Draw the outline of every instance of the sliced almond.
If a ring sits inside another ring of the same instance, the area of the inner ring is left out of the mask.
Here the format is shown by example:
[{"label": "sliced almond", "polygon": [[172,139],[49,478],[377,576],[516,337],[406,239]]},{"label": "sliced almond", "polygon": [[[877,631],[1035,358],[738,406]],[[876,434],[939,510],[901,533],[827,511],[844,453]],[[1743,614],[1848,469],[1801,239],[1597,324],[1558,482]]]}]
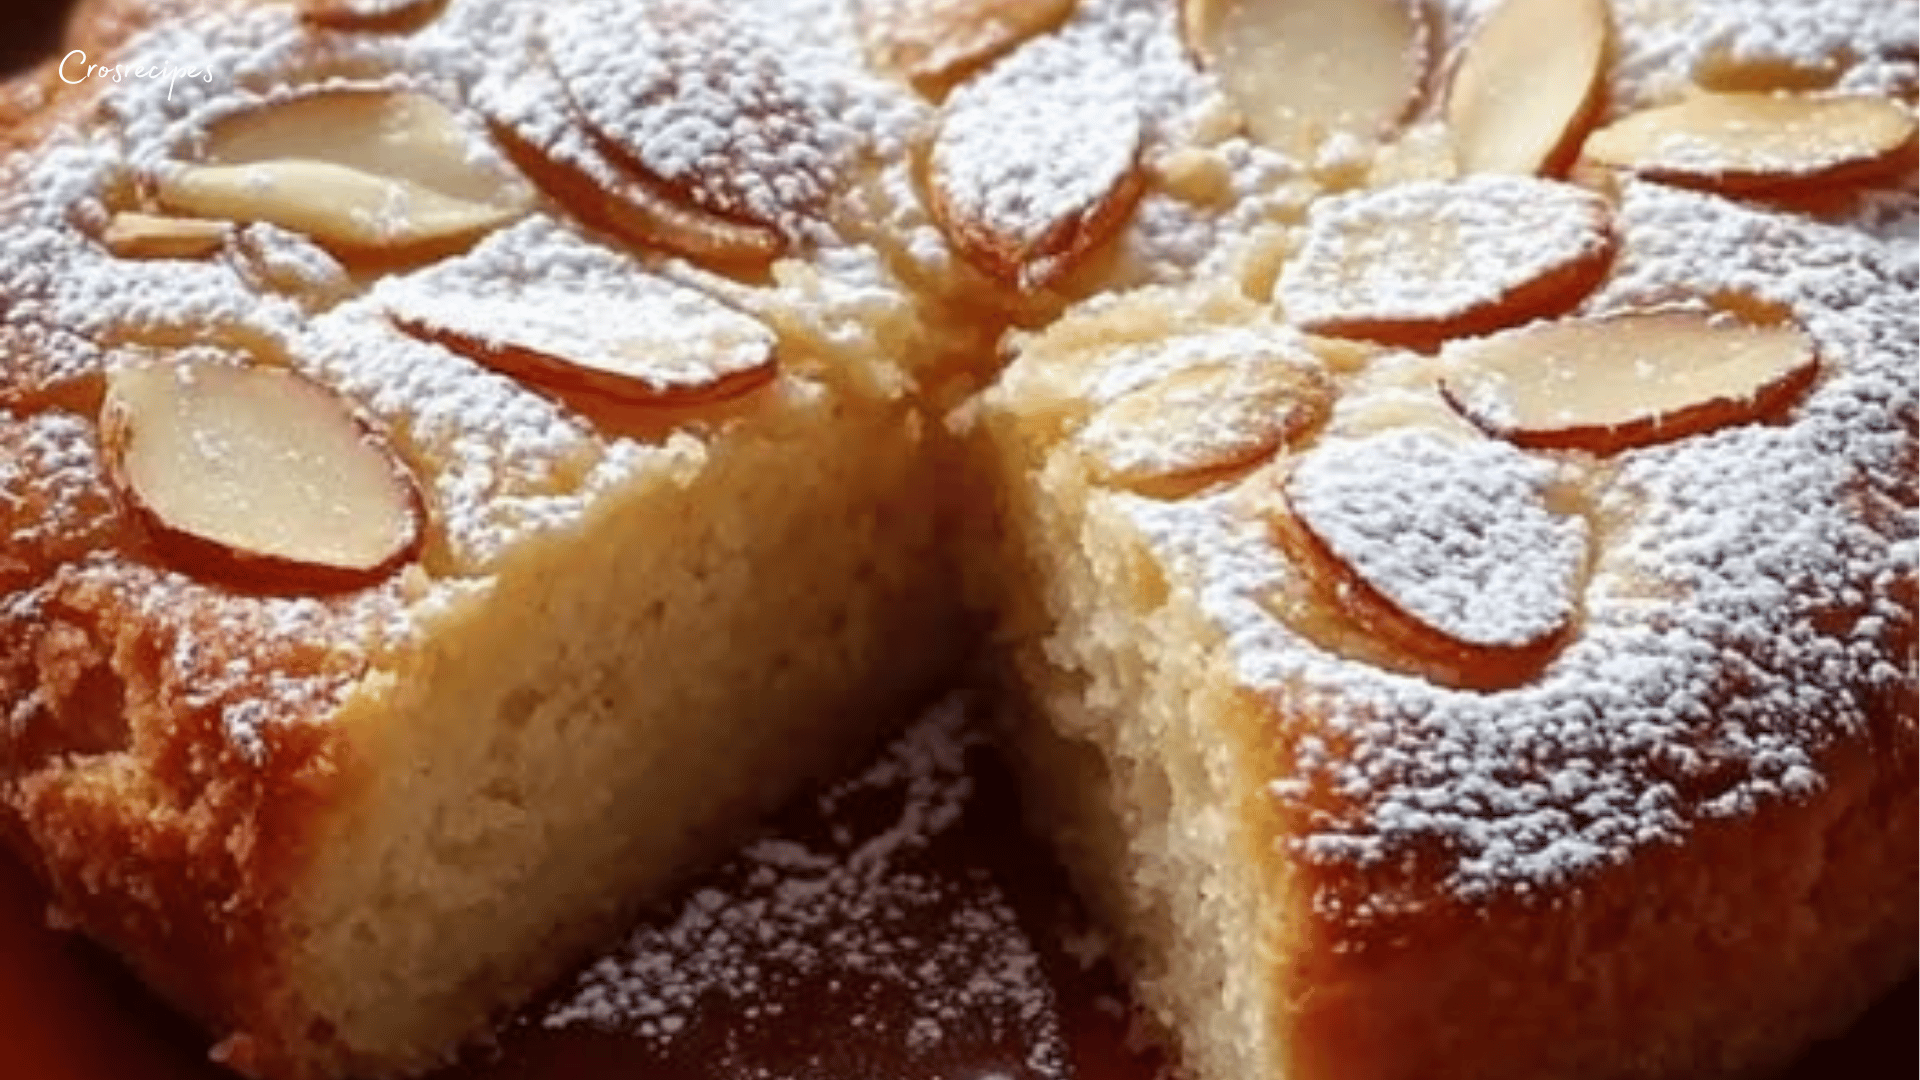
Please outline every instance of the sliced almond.
[{"label": "sliced almond", "polygon": [[1589,161],[1673,183],[1737,194],[1770,194],[1854,182],[1911,167],[1916,126],[1913,114],[1895,101],[1875,96],[1742,93],[1702,93],[1675,104],[1634,114],[1592,133],[1582,151]]},{"label": "sliced almond", "polygon": [[[817,223],[844,184],[843,165],[855,148],[847,137],[844,86],[816,79],[806,67],[790,63],[785,45],[757,34],[758,21],[736,19],[726,6],[695,0],[579,0],[545,9],[540,32],[546,56],[575,113],[600,140],[599,149],[670,200],[724,219],[770,228],[791,241],[800,239]],[[609,28],[637,26],[632,33],[609,33]]]},{"label": "sliced almond", "polygon": [[954,93],[947,102],[928,156],[926,179],[932,212],[946,236],[969,262],[988,275],[1029,291],[1049,287],[1077,269],[1090,253],[1117,234],[1130,216],[1143,188],[1144,170],[1140,160],[1143,126],[1138,106],[1126,83],[1074,50],[1043,38],[1021,49]]},{"label": "sliced almond", "polygon": [[1610,208],[1602,198],[1577,186],[1537,178],[1480,174],[1449,181],[1424,181],[1321,200],[1311,208],[1301,248],[1283,271],[1275,293],[1289,319],[1313,333],[1425,348],[1451,337],[1473,336],[1538,317],[1562,313],[1577,304],[1603,278],[1613,250]]},{"label": "sliced almond", "polygon": [[418,491],[389,448],[332,392],[293,372],[200,360],[131,366],[111,372],[101,413],[101,435],[110,474],[125,501],[146,525],[156,549],[189,572],[251,587],[322,592],[360,587],[377,581],[417,553],[424,534],[424,509]]},{"label": "sliced almond", "polygon": [[1464,48],[1452,78],[1445,115],[1454,138],[1458,164],[1464,172],[1557,173],[1572,160],[1597,108],[1603,61],[1608,49],[1610,24],[1605,0],[1507,0],[1491,12]]},{"label": "sliced almond", "polygon": [[1776,416],[1810,387],[1819,367],[1814,343],[1793,325],[1755,326],[1697,312],[1646,312],[1534,325],[1492,338],[1453,344],[1444,355],[1450,372],[1441,380],[1441,393],[1459,413],[1483,431],[1523,447],[1586,450],[1602,455]]},{"label": "sliced almond", "polygon": [[1333,384],[1319,366],[1280,354],[1242,362],[1214,362],[1186,369],[1120,397],[1100,411],[1076,437],[1095,480],[1156,497],[1179,497],[1266,459],[1322,423],[1333,405]]},{"label": "sliced almond", "polygon": [[1078,0],[870,0],[860,5],[863,33],[876,64],[907,79],[917,89],[931,97],[941,97],[957,82],[1029,39],[1060,26],[1074,10]]},{"label": "sliced almond", "polygon": [[591,141],[542,145],[511,126],[497,126],[494,133],[513,160],[538,186],[587,223],[641,247],[662,249],[712,268],[762,274],[787,249],[785,238],[769,227],[725,218],[680,201],[622,170],[592,147]]},{"label": "sliced almond", "polygon": [[1694,64],[1692,78],[1700,87],[1717,92],[1817,91],[1831,88],[1855,61],[1843,53],[1808,51],[1793,55],[1742,50],[1722,44],[1707,49]]},{"label": "sliced almond", "polygon": [[1187,43],[1241,113],[1253,139],[1289,152],[1308,152],[1325,136],[1339,131],[1367,137],[1381,134],[1405,118],[1417,100],[1429,63],[1429,39],[1422,6],[1413,0],[1182,0],[1182,21]]},{"label": "sliced almond", "polygon": [[694,292],[661,284],[675,291],[656,306],[634,307],[555,288],[536,287],[476,304],[473,297],[413,294],[388,305],[394,323],[415,336],[436,341],[491,368],[557,392],[643,407],[687,407],[732,399],[770,382],[777,371],[772,336],[763,326]]},{"label": "sliced almond", "polygon": [[1583,519],[1555,514],[1548,503],[1553,467],[1502,443],[1463,440],[1417,429],[1322,444],[1293,464],[1284,482],[1286,512],[1275,522],[1278,541],[1323,580],[1322,592],[1364,627],[1415,658],[1446,664],[1462,686],[1510,686],[1537,670],[1565,638],[1577,610],[1587,559],[1587,529]]},{"label": "sliced almond", "polygon": [[[387,279],[376,294],[393,323],[412,335],[440,343],[484,365],[586,405],[598,403],[641,408],[682,408],[729,400],[769,383],[776,375],[776,337],[763,323],[696,290],[639,271],[624,256],[532,219],[494,237],[468,255],[407,277]],[[536,276],[523,273],[526,265],[549,268]]]},{"label": "sliced almond", "polygon": [[384,90],[322,90],[230,116],[212,125],[207,136],[207,162],[168,167],[157,176],[156,195],[163,206],[179,213],[241,221],[264,221],[311,235],[338,251],[388,253],[465,240],[516,218],[531,205],[531,191],[487,152],[443,104],[421,94]]},{"label": "sliced almond", "polygon": [[191,218],[166,217],[135,212],[119,212],[111,219],[101,236],[102,243],[117,257],[132,259],[199,259],[219,251],[234,232],[230,222]]},{"label": "sliced almond", "polygon": [[446,6],[447,0],[299,0],[298,6],[301,16],[310,23],[334,29],[368,32],[401,32],[416,29],[432,19]]}]

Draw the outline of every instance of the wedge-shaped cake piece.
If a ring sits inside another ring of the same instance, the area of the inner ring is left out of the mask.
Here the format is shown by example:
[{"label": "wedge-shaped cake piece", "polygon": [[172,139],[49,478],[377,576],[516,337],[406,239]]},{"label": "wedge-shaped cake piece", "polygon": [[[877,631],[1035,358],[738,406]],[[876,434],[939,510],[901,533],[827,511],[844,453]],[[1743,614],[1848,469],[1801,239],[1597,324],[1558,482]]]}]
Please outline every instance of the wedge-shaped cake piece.
[{"label": "wedge-shaped cake piece", "polygon": [[1460,167],[1465,172],[1556,173],[1572,161],[1597,108],[1610,34],[1609,12],[1605,0],[1506,0],[1487,14],[1456,63],[1448,89],[1445,114]]},{"label": "wedge-shaped cake piece", "polygon": [[267,222],[309,235],[345,254],[388,257],[467,241],[522,214],[532,194],[445,105],[423,94],[368,88],[323,88],[220,118],[208,126],[205,159],[161,166],[154,180],[155,197],[173,213],[244,222]]},{"label": "wedge-shaped cake piece", "polygon": [[[944,552],[950,485],[924,444],[935,425],[903,391],[909,380],[843,311],[831,335],[788,331],[837,313],[771,287],[753,291],[754,315],[661,276],[662,263],[593,241],[553,206],[418,269],[397,258],[353,260],[351,276],[296,222],[246,224],[220,258],[167,262],[114,257],[91,227],[143,165],[181,156],[197,131],[231,154],[269,162],[320,151],[329,166],[388,183],[387,154],[412,140],[412,107],[356,99],[366,121],[280,138],[278,109],[314,120],[336,107],[296,96],[207,125],[199,106],[144,84],[110,91],[137,131],[101,130],[86,97],[67,118],[76,149],[6,173],[0,263],[10,298],[0,313],[0,553],[0,812],[64,922],[107,944],[207,1032],[217,1059],[241,1073],[277,1079],[418,1075],[438,1066],[607,938],[628,911],[738,840],[766,811],[842,763],[953,674],[961,622]],[[316,31],[285,5],[193,26],[272,79],[440,42]],[[168,353],[217,345],[226,369],[120,366],[92,335]],[[465,202],[463,157],[430,158],[404,177]],[[899,305],[884,275],[865,267],[857,311],[878,323]],[[418,501],[396,516],[391,464],[403,463]],[[647,422],[599,405],[630,392],[650,403]],[[242,578],[272,559],[288,565],[268,586]],[[272,25],[279,53],[245,37]],[[484,135],[457,148],[489,163]],[[419,336],[394,324],[401,310],[418,316]]]},{"label": "wedge-shaped cake piece", "polygon": [[1289,152],[1310,151],[1324,138],[1335,133],[1363,136],[1382,135],[1411,110],[1421,90],[1431,51],[1423,6],[1406,0],[1182,0],[1180,7],[1186,39],[1205,67],[1216,76],[1255,139]]},{"label": "wedge-shaped cake piece", "polygon": [[[1008,726],[1031,821],[1053,838],[1109,931],[1141,999],[1176,1037],[1183,1068],[1205,1078],[1698,1076],[1796,1056],[1807,1034],[1835,1024],[1911,970],[1917,905],[1911,678],[1847,643],[1861,633],[1890,649],[1914,640],[1905,570],[1912,523],[1880,502],[1881,484],[1912,494],[1910,406],[1878,406],[1903,379],[1911,386],[1911,285],[1880,291],[1903,271],[1904,254],[1838,230],[1761,227],[1715,214],[1710,199],[1664,207],[1672,216],[1633,211],[1632,269],[1605,302],[1672,285],[1649,262],[1704,291],[1763,279],[1796,320],[1874,344],[1777,422],[1722,429],[1603,460],[1492,441],[1465,425],[1421,419],[1446,408],[1417,376],[1437,360],[1389,350],[1344,357],[1329,424],[1260,468],[1171,500],[1104,484],[1085,466],[1081,417],[1131,379],[1185,368],[1191,341],[1211,335],[1270,334],[1259,316],[1181,290],[1110,296],[1019,342],[1002,378],[969,414],[980,453],[994,464],[997,517],[982,523],[974,574],[997,595],[1006,674],[1030,708]],[[1394,415],[1399,397],[1433,398],[1403,424],[1344,434],[1349,417]]]},{"label": "wedge-shaped cake piece", "polygon": [[1315,333],[1426,347],[1450,337],[1482,333],[1571,309],[1601,281],[1613,248],[1609,208],[1603,199],[1574,185],[1525,177],[1482,175],[1447,181],[1421,181],[1317,201],[1308,215],[1303,240],[1279,279],[1275,297],[1289,321]]},{"label": "wedge-shaped cake piece", "polygon": [[1683,437],[1728,426],[1776,418],[1810,386],[1820,367],[1813,342],[1797,326],[1754,326],[1709,313],[1670,311],[1615,314],[1608,317],[1538,324],[1491,338],[1458,342],[1447,348],[1441,390],[1451,405],[1483,431],[1525,447],[1587,450],[1602,454]]},{"label": "wedge-shaped cake piece", "polygon": [[387,446],[337,395],[302,377],[281,369],[243,366],[246,358],[187,356],[119,367],[109,377],[99,427],[108,469],[120,493],[172,564],[215,581],[319,593],[368,586],[416,554],[425,534],[425,510],[415,484]]},{"label": "wedge-shaped cake piece", "polygon": [[1592,133],[1581,152],[1585,158],[1600,165],[1625,169],[1654,179],[1737,194],[1762,194],[1814,189],[1892,174],[1912,167],[1916,126],[1911,109],[1890,99],[1874,96],[1743,92],[1697,94],[1678,103],[1632,114]]}]

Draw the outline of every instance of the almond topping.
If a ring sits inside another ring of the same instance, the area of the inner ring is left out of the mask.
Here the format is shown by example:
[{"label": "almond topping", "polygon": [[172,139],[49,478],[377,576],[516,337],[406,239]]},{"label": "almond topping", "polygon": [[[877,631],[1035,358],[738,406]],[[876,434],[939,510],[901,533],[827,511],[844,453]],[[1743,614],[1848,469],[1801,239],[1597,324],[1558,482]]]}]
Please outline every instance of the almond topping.
[{"label": "almond topping", "polygon": [[[643,248],[658,248],[708,266],[762,274],[786,248],[785,238],[769,227],[722,217],[687,203],[624,170],[599,150],[604,142],[590,132],[572,131],[566,138],[541,140],[531,117],[520,111],[528,101],[547,101],[553,98],[492,92],[484,84],[477,96],[492,121],[494,134],[511,159],[536,184],[583,221]],[[525,73],[529,79],[549,80],[551,74],[537,71]]]},{"label": "almond topping", "polygon": [[1182,0],[1182,20],[1187,42],[1241,113],[1253,139],[1286,151],[1307,152],[1334,131],[1370,136],[1383,133],[1404,118],[1417,100],[1429,62],[1428,34],[1421,6],[1411,0]]},{"label": "almond topping", "polygon": [[[852,130],[833,110],[840,90],[815,83],[789,61],[781,45],[758,36],[753,21],[733,18],[726,6],[698,0],[580,0],[543,11],[542,35],[548,60],[576,114],[599,138],[599,150],[672,201],[726,219],[773,229],[790,241],[802,238],[841,188],[844,159],[854,151]],[[608,33],[608,28],[636,25],[645,47],[634,48],[629,33]]]},{"label": "almond topping", "polygon": [[531,192],[499,162],[492,159],[446,107],[431,98],[410,92],[348,89],[312,93],[224,118],[208,131],[208,162],[167,167],[157,178],[156,195],[163,206],[180,213],[248,222],[263,221],[309,234],[337,252],[390,254],[466,240],[519,216],[530,205]]},{"label": "almond topping", "polygon": [[252,587],[323,592],[372,584],[414,555],[423,539],[424,510],[417,489],[385,443],[373,434],[337,395],[306,378],[281,369],[249,368],[205,359],[125,367],[110,373],[100,422],[109,473],[126,501],[144,523],[157,551],[188,571]]},{"label": "almond topping", "polygon": [[446,6],[447,0],[299,0],[298,8],[302,17],[315,25],[336,29],[369,32],[400,32],[416,29],[432,19]]},{"label": "almond topping", "polygon": [[[384,280],[375,293],[395,325],[415,336],[437,342],[486,366],[579,402],[644,407],[688,407],[732,399],[770,382],[776,373],[776,338],[762,323],[701,293],[634,268],[620,255],[536,221],[496,236],[469,255],[409,276]],[[512,266],[539,265],[549,268],[537,277],[513,272]]]},{"label": "almond topping", "polygon": [[1582,153],[1591,161],[1669,182],[1735,194],[1763,194],[1852,182],[1911,167],[1915,117],[1896,102],[1880,97],[1750,93],[1702,93],[1673,105],[1634,114],[1591,134]]},{"label": "almond topping", "polygon": [[1496,337],[1452,344],[1443,355],[1450,371],[1441,381],[1441,393],[1459,413],[1485,432],[1524,447],[1586,450],[1601,454],[1682,438],[1699,432],[1762,420],[1778,414],[1810,387],[1819,365],[1813,341],[1792,325],[1754,326],[1704,312],[1644,312],[1529,326]]},{"label": "almond topping", "polygon": [[1608,205],[1600,197],[1572,185],[1537,178],[1484,174],[1448,181],[1424,181],[1321,200],[1310,211],[1303,243],[1280,277],[1276,295],[1289,319],[1314,333],[1425,348],[1451,337],[1482,334],[1532,318],[1565,312],[1585,297],[1604,275],[1613,249]]},{"label": "almond topping", "polygon": [[956,91],[947,103],[926,164],[931,210],[947,237],[968,261],[986,274],[1028,291],[1049,287],[1077,269],[1092,251],[1115,235],[1130,216],[1145,181],[1140,155],[1143,127],[1137,103],[1121,82],[1079,53],[1044,37],[1027,45]]},{"label": "almond topping", "polygon": [[1560,171],[1573,157],[1597,106],[1603,60],[1607,51],[1610,25],[1605,0],[1506,0],[1486,18],[1464,49],[1449,88],[1446,117],[1454,138],[1459,167],[1466,172],[1536,173]]},{"label": "almond topping", "polygon": [[1108,405],[1079,433],[1078,442],[1096,480],[1157,497],[1179,497],[1266,459],[1324,421],[1334,399],[1331,381],[1315,364],[1276,354],[1238,363],[1213,362],[1186,369],[1126,394]]},{"label": "almond topping", "polygon": [[1060,26],[1073,11],[1078,0],[869,0],[860,6],[864,34],[877,66],[899,73],[917,89],[930,97],[942,96],[957,82],[1029,39]]},{"label": "almond topping", "polygon": [[1325,575],[1322,590],[1366,628],[1415,657],[1453,665],[1462,685],[1511,685],[1542,664],[1564,637],[1574,616],[1588,556],[1585,520],[1555,514],[1547,503],[1554,469],[1503,443],[1464,440],[1416,429],[1324,444],[1296,462],[1284,483],[1287,512],[1277,523],[1276,538],[1309,567]]},{"label": "almond topping", "polygon": [[219,251],[234,233],[230,222],[191,218],[166,217],[134,212],[119,212],[111,219],[101,236],[102,242],[114,256],[131,259],[199,259]]}]

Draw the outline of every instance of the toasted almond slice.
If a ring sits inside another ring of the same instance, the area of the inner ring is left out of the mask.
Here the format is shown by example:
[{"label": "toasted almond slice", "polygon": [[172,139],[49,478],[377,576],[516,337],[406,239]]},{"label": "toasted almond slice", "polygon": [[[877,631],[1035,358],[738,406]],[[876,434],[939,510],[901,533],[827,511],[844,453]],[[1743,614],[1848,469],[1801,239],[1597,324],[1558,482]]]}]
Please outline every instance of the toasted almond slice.
[{"label": "toasted almond slice", "polygon": [[402,250],[474,236],[509,221],[518,212],[446,196],[410,181],[378,177],[327,162],[282,160],[242,165],[198,165],[173,168],[159,176],[155,192],[162,205],[178,212],[245,222],[267,222],[305,234],[344,254]]},{"label": "toasted almond slice", "polygon": [[445,8],[447,0],[299,0],[298,5],[301,17],[316,25],[336,29],[369,32],[403,32],[418,28],[436,16]]},{"label": "toasted almond slice", "polygon": [[1820,366],[1812,340],[1793,325],[1754,326],[1702,312],[1640,312],[1535,325],[1487,339],[1453,343],[1443,355],[1450,372],[1441,379],[1441,393],[1460,414],[1485,432],[1524,447],[1586,450],[1601,454],[1672,440],[1717,428],[1755,422],[1778,414],[1810,386]]},{"label": "toasted almond slice", "polygon": [[494,132],[517,165],[540,187],[584,221],[641,247],[661,249],[710,267],[762,274],[786,249],[784,237],[769,227],[728,219],[675,200],[641,179],[628,175],[587,144],[542,147],[511,128],[500,127]]},{"label": "toasted almond slice", "polygon": [[187,571],[250,587],[321,592],[361,587],[377,581],[416,553],[424,535],[424,508],[417,489],[388,446],[370,431],[336,394],[303,377],[281,369],[248,368],[204,359],[125,367],[110,374],[100,420],[109,475],[161,553]]},{"label": "toasted almond slice", "polygon": [[466,239],[519,216],[530,206],[532,192],[500,162],[494,161],[446,107],[425,95],[387,90],[331,89],[306,94],[221,119],[207,131],[208,162],[168,167],[157,176],[156,195],[163,206],[180,213],[245,221],[264,221],[310,234],[331,247],[387,253]]},{"label": "toasted almond slice", "polygon": [[240,164],[277,160],[309,160],[329,162],[374,176],[404,180],[456,199],[518,209],[530,204],[531,192],[454,113],[439,100],[421,93],[362,87],[342,87],[311,91],[224,117],[208,126],[207,159],[218,164]]},{"label": "toasted almond slice", "polygon": [[1027,45],[959,89],[948,100],[928,157],[926,178],[933,215],[953,245],[979,270],[1026,291],[1049,287],[1077,269],[1092,251],[1114,236],[1130,216],[1143,187],[1144,171],[1140,161],[1143,127],[1138,105],[1125,84],[1078,52],[1044,37]]},{"label": "toasted almond slice", "polygon": [[877,66],[899,73],[924,94],[934,98],[945,94],[955,83],[1031,38],[1060,26],[1073,11],[1078,0],[869,0],[860,6],[863,34]]},{"label": "toasted almond slice", "polygon": [[121,212],[115,214],[101,235],[102,243],[117,257],[133,259],[199,259],[219,251],[234,233],[230,222],[191,218],[166,217],[135,212]]},{"label": "toasted almond slice", "polygon": [[1553,513],[1548,502],[1553,466],[1498,442],[1462,440],[1422,429],[1323,443],[1294,463],[1283,484],[1287,511],[1276,524],[1276,539],[1324,580],[1321,591],[1374,633],[1417,658],[1447,663],[1465,686],[1511,685],[1539,668],[1565,638],[1576,612],[1589,549],[1585,520]]},{"label": "toasted almond slice", "polygon": [[1474,336],[1533,318],[1561,313],[1578,303],[1603,277],[1613,250],[1610,209],[1603,199],[1574,185],[1536,178],[1481,174],[1448,181],[1424,181],[1321,200],[1310,211],[1303,243],[1282,274],[1275,293],[1289,319],[1313,333],[1425,348],[1451,337]]},{"label": "toasted almond slice", "polygon": [[[698,0],[579,0],[546,8],[540,27],[545,54],[576,115],[600,138],[599,150],[674,202],[726,219],[770,228],[794,242],[814,228],[844,185],[843,166],[855,147],[845,118],[834,113],[843,103],[843,88],[790,61],[785,46],[758,35],[754,22],[734,18],[727,6]],[[607,29],[637,25],[640,38]]]},{"label": "toasted almond slice", "polygon": [[1098,412],[1076,438],[1096,480],[1157,497],[1177,497],[1264,460],[1323,422],[1332,405],[1334,387],[1319,367],[1277,354],[1243,362],[1213,362],[1186,369],[1120,397]]},{"label": "toasted almond slice", "polygon": [[1695,62],[1692,73],[1693,81],[1703,88],[1714,92],[1769,92],[1784,91],[1813,92],[1831,88],[1855,61],[1842,53],[1812,51],[1791,55],[1772,53],[1754,53],[1721,44],[1707,49]]},{"label": "toasted almond slice", "polygon": [[764,274],[787,246],[785,238],[771,227],[716,215],[626,170],[606,154],[606,138],[584,127],[543,49],[527,41],[513,64],[505,65],[475,86],[474,101],[509,158],[539,187],[588,224],[641,247],[663,249],[709,267],[750,275]]},{"label": "toasted almond slice", "polygon": [[1250,134],[1257,141],[1288,151],[1309,151],[1324,136],[1338,131],[1367,136],[1383,133],[1405,117],[1419,96],[1429,62],[1428,34],[1422,6],[1412,0],[1182,0],[1182,23],[1188,44],[1242,114]]},{"label": "toasted almond slice", "polygon": [[[392,321],[407,333],[442,344],[478,362],[581,403],[650,408],[682,408],[733,399],[770,382],[776,374],[776,338],[763,323],[700,292],[638,270],[624,257],[536,219],[492,237],[468,255],[405,277],[383,280],[376,294]],[[524,274],[527,264],[552,267],[537,277]]]},{"label": "toasted almond slice", "polygon": [[663,282],[659,304],[637,307],[554,287],[532,286],[514,294],[484,298],[415,292],[390,298],[388,311],[395,324],[413,335],[438,342],[489,367],[565,395],[583,395],[629,406],[688,407],[732,399],[770,382],[777,371],[773,338],[764,326],[697,293]]},{"label": "toasted almond slice", "polygon": [[1506,0],[1487,17],[1464,48],[1448,93],[1446,117],[1454,138],[1459,167],[1465,172],[1554,173],[1571,162],[1594,114],[1611,29],[1605,0]]},{"label": "toasted almond slice", "polygon": [[1599,164],[1627,170],[1659,180],[1735,194],[1766,194],[1857,181],[1911,166],[1916,124],[1912,113],[1894,101],[1876,96],[1739,93],[1702,93],[1675,104],[1634,114],[1594,132],[1585,142],[1583,156]]}]

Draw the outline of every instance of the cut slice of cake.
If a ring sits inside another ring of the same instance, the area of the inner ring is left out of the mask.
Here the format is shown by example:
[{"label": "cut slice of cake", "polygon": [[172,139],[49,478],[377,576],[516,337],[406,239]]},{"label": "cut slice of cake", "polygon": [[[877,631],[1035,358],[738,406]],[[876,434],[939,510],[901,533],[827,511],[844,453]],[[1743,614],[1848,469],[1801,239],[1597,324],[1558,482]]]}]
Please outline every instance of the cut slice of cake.
[{"label": "cut slice of cake", "polygon": [[[1569,428],[1635,436],[1539,443],[1471,425],[1439,389],[1475,355],[1470,340],[1435,356],[1305,336],[1241,294],[1223,289],[1151,290],[1090,304],[1023,342],[999,383],[959,417],[999,479],[997,510],[972,561],[976,589],[999,608],[1008,679],[1031,706],[1010,733],[1037,827],[1053,838],[1197,1077],[1737,1076],[1785,1065],[1809,1039],[1835,1031],[1912,968],[1916,930],[1916,744],[1911,671],[1888,661],[1914,650],[1911,381],[1915,355],[1910,242],[1774,215],[1720,199],[1632,182],[1614,218],[1622,247],[1607,284],[1582,307],[1616,338],[1608,392],[1559,372],[1559,339],[1516,332],[1500,410],[1520,393]],[[1777,337],[1794,353],[1725,385],[1645,383],[1650,357],[1697,366]],[[1634,409],[1699,421],[1619,429],[1607,417]],[[1711,304],[1750,289],[1744,309],[1790,322],[1770,330]],[[1767,393],[1775,368],[1800,372],[1786,393]],[[1170,432],[1141,416],[1210,418]],[[1256,398],[1252,386],[1290,387],[1285,403]]]},{"label": "cut slice of cake", "polygon": [[[55,918],[101,938],[220,1039],[215,1056],[242,1073],[283,1078],[425,1071],[603,940],[635,905],[726,848],[761,815],[875,743],[890,721],[950,680],[962,655],[943,536],[949,515],[902,365],[916,327],[911,302],[816,198],[783,217],[787,285],[634,254],[582,229],[498,152],[464,90],[478,75],[469,22],[404,38],[319,33],[290,8],[263,7],[170,26],[137,50],[190,49],[246,84],[77,88],[33,156],[10,161],[0,193],[0,513],[9,537],[0,560],[0,783],[10,832],[50,884]],[[793,61],[769,75],[815,115],[830,101],[869,100],[872,110],[783,144],[837,186],[852,187],[862,148],[895,121],[886,90]],[[712,100],[676,122],[777,123]],[[790,165],[761,146],[730,175],[778,179]],[[732,39],[743,63],[767,58]]]}]

